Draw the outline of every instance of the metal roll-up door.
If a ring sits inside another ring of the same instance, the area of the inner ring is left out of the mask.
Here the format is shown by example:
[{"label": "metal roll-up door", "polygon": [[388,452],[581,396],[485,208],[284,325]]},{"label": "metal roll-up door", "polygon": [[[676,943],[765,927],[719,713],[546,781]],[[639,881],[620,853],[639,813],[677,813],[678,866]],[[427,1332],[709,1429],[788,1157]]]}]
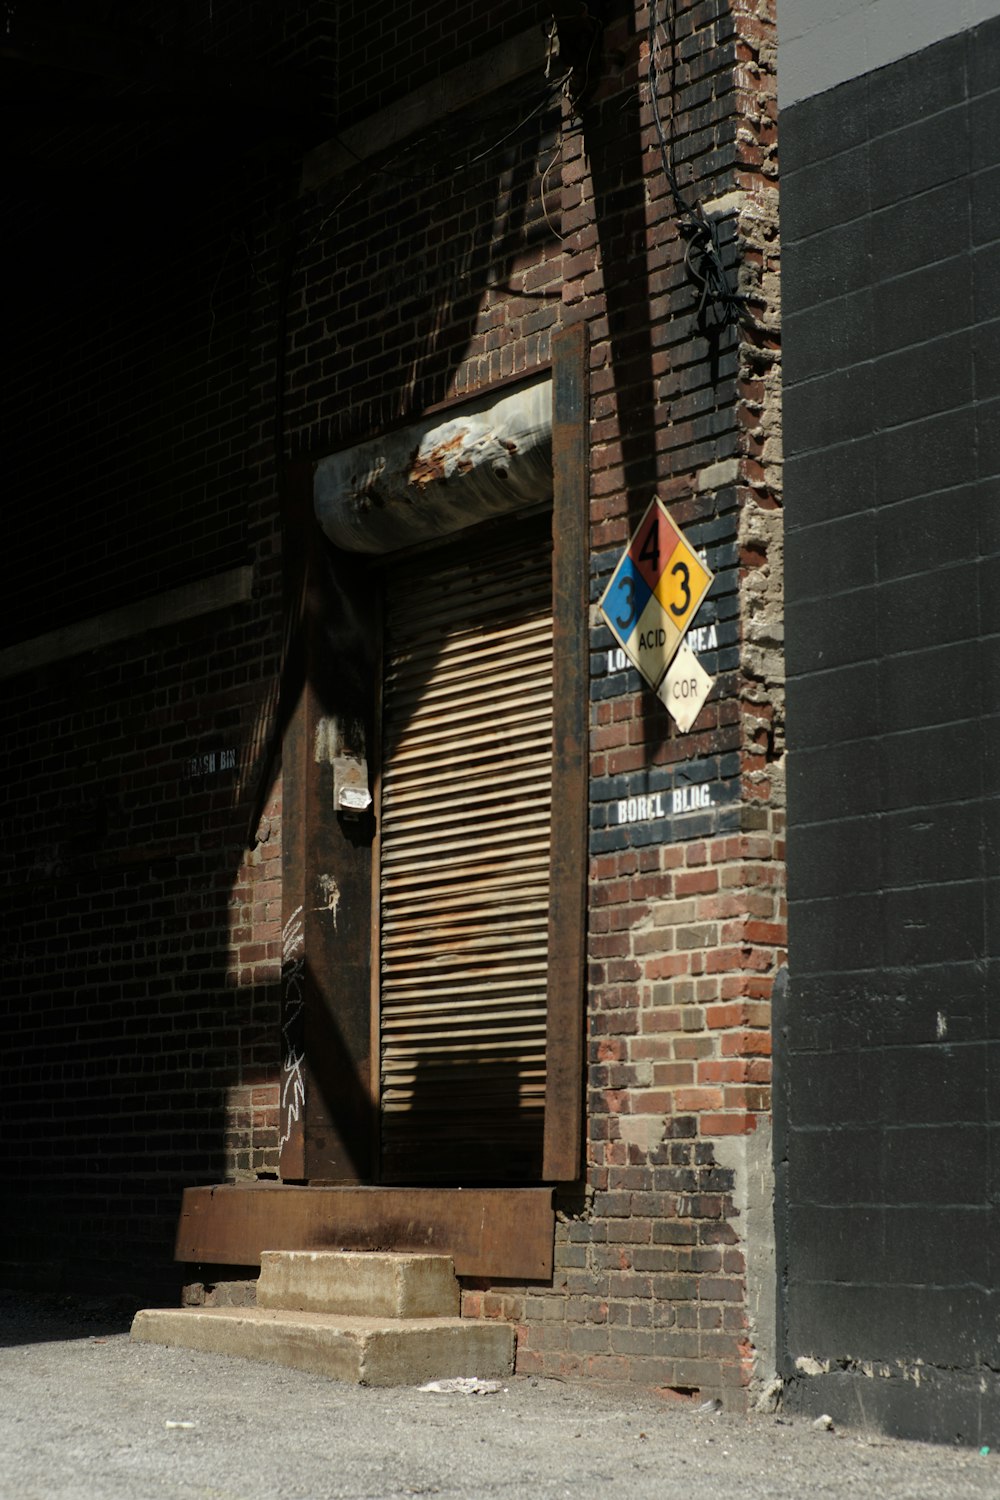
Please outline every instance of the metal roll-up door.
[{"label": "metal roll-up door", "polygon": [[552,614],[550,526],[521,523],[391,567],[386,578],[380,821],[380,1003],[382,1171],[383,1181],[507,1181],[540,1177],[544,1110],[547,954],[552,758]]}]

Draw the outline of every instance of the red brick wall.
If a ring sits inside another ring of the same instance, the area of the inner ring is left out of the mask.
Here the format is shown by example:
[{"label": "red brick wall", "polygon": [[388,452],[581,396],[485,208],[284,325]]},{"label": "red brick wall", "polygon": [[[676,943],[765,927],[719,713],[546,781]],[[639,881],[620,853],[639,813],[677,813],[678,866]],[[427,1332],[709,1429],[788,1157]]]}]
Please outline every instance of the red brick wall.
[{"label": "red brick wall", "polygon": [[[683,190],[719,207],[730,274],[749,298],[750,326],[711,345],[701,334],[643,88],[648,74],[644,10],[608,26],[604,54],[618,64],[580,120],[566,120],[562,147],[563,317],[590,322],[593,435],[591,478],[595,601],[653,492],[668,499],[689,540],[703,548],[717,581],[697,623],[714,622],[718,645],[702,657],[719,686],[689,735],[682,735],[631,672],[607,669],[612,637],[594,615],[592,699],[588,1165],[583,1193],[562,1200],[553,1289],[470,1289],[466,1311],[519,1321],[518,1369],[636,1379],[677,1389],[710,1391],[739,1407],[751,1382],[768,1378],[767,1329],[750,1325],[745,1153],[725,1144],[753,1133],[770,1108],[770,993],[785,941],[780,623],[780,488],[775,283],[777,271],[772,32],[754,10],[678,5],[676,160]],[[658,793],[667,800],[692,777],[711,787],[711,809],[624,827],[616,822],[618,801]]]},{"label": "red brick wall", "polygon": [[[586,1180],[561,1198],[553,1288],[468,1288],[466,1311],[519,1322],[519,1369],[609,1375],[742,1398],[755,1365],[748,1309],[742,1142],[768,1112],[768,999],[784,943],[780,681],[780,530],[774,282],[777,256],[770,28],[748,4],[676,3],[675,156],[682,190],[716,207],[729,276],[747,293],[755,324],[710,340],[700,325],[648,104],[647,11],[624,1],[609,12],[580,110],[536,77],[491,97],[416,140],[299,197],[296,151],[249,171],[197,234],[177,236],[180,302],[139,294],[167,284],[149,244],[133,273],[113,284],[94,261],[103,297],[100,380],[88,389],[83,364],[91,310],[63,329],[74,360],[53,375],[60,401],[24,403],[23,495],[34,485],[31,454],[44,451],[39,494],[80,487],[86,501],[54,548],[66,589],[37,598],[42,528],[25,519],[22,635],[246,561],[254,566],[253,601],[18,682],[24,701],[7,768],[19,809],[10,867],[18,889],[14,953],[20,996],[3,1041],[19,1072],[17,1143],[34,1246],[51,1255],[53,1192],[66,1193],[73,1224],[94,1243],[165,1259],[182,1185],[275,1169],[280,925],[280,795],[268,749],[280,725],[279,459],[319,455],[409,419],[435,403],[545,365],[552,329],[585,318],[591,343],[592,660],[590,940]],[[701,653],[719,686],[689,735],[680,734],[651,692],[615,663],[595,607],[617,557],[653,493],[660,494],[718,579],[698,621],[715,627]],[[538,19],[534,7],[474,6],[372,12],[339,10],[339,120],[353,121]],[[314,6],[286,46],[328,89],[333,16]],[[26,368],[54,370],[59,331],[46,323],[37,364],[27,319],[21,345]],[[191,757],[234,747],[237,770],[184,779]],[[664,797],[665,816],[621,822],[618,803]],[[674,814],[673,791],[707,786],[710,804]],[[65,1107],[53,1099],[51,1064],[66,1067]],[[106,453],[137,455],[109,475]]]}]

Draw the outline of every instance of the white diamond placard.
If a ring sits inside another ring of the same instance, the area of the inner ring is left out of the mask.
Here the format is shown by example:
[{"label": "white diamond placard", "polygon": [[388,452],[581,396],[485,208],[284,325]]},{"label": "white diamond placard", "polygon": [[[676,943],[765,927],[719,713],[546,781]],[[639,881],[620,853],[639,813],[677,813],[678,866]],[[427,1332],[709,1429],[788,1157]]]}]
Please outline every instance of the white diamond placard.
[{"label": "white diamond placard", "polygon": [[685,641],[680,645],[657,691],[657,695],[668,710],[682,732],[690,731],[714,684],[714,678],[708,673]]}]

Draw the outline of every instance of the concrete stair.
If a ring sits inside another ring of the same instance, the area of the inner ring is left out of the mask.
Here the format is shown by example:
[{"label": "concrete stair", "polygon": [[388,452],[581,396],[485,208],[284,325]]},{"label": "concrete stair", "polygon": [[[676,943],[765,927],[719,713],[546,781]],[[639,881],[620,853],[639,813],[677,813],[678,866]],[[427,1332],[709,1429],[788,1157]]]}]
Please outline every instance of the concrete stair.
[{"label": "concrete stair", "polygon": [[361,1385],[384,1386],[421,1384],[431,1379],[470,1376],[501,1379],[513,1371],[515,1331],[509,1324],[464,1320],[459,1317],[459,1288],[450,1257],[436,1255],[372,1252],[265,1251],[262,1255],[256,1308],[145,1309],[136,1314],[130,1335],[135,1340],[266,1361]]}]

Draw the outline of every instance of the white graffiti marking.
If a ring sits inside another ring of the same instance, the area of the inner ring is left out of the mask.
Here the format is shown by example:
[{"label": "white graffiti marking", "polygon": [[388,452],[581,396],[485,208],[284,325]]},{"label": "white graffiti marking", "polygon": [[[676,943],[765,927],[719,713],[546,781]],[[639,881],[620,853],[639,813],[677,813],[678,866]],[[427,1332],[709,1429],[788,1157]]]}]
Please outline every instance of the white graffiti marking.
[{"label": "white graffiti marking", "polygon": [[314,909],[320,911],[328,910],[331,914],[333,927],[336,932],[338,911],[341,895],[337,882],[332,876],[324,874],[319,877],[319,885],[324,901],[324,905]]},{"label": "white graffiti marking", "polygon": [[299,906],[290,916],[283,929],[282,966],[283,1017],[281,1028],[284,1050],[281,1074],[280,1106],[282,1130],[279,1142],[279,1150],[291,1139],[293,1129],[301,1117],[305,1099],[303,1028],[305,963],[303,907]]}]

